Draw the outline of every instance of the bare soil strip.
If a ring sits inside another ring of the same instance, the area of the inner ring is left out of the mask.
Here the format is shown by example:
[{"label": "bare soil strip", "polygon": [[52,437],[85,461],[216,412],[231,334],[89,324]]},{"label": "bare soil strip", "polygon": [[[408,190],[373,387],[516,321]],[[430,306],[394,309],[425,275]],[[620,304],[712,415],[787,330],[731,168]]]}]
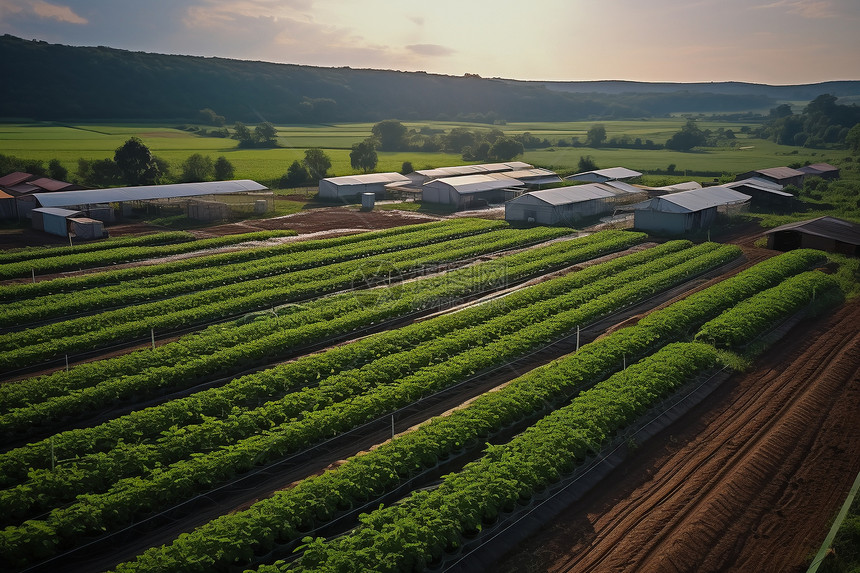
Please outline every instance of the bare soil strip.
[{"label": "bare soil strip", "polygon": [[733,377],[704,402],[651,441],[607,479],[587,499],[572,506],[537,535],[507,555],[497,569],[504,571],[596,571],[629,572],[804,571],[860,467],[860,305],[856,300],[828,317],[800,324],[750,372]]}]

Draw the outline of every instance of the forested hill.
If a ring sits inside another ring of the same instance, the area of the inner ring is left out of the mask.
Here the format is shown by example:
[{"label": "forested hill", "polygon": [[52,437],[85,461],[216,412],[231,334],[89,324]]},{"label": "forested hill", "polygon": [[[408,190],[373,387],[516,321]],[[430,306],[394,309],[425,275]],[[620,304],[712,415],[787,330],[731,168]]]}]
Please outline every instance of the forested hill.
[{"label": "forested hill", "polygon": [[719,111],[730,112],[771,108],[777,99],[761,92],[717,94],[707,90],[692,90],[680,83],[677,90],[659,94],[637,93],[577,93],[548,87],[545,83],[437,75],[424,73],[342,68],[326,68],[224,59],[142,53],[102,47],[73,47],[20,39],[7,35],[0,37],[0,77],[4,78],[0,117],[42,120],[194,120],[202,108],[210,108],[231,122],[322,123],[340,121],[376,121],[387,118],[412,119],[454,119],[480,121],[548,121],[643,117],[689,111]]}]

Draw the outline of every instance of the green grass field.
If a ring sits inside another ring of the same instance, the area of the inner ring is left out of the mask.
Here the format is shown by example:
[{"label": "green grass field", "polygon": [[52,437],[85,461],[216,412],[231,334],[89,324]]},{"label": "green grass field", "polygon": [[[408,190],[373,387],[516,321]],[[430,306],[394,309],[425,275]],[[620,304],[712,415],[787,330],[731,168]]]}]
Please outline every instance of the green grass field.
[{"label": "green grass field", "polygon": [[[97,124],[63,125],[48,123],[24,124],[0,124],[0,153],[26,159],[49,160],[57,157],[68,170],[72,179],[79,158],[100,159],[112,157],[115,149],[132,136],[137,136],[157,155],[168,161],[175,173],[179,171],[181,163],[194,152],[214,158],[223,155],[235,166],[235,177],[254,179],[273,186],[294,160],[303,158],[307,147],[322,147],[332,160],[331,175],[355,174],[349,163],[349,147],[370,135],[372,123],[324,125],[278,126],[278,142],[282,147],[274,149],[238,149],[235,140],[201,136],[163,124]],[[744,124],[703,120],[700,127],[715,130],[721,127],[736,131],[737,146],[682,153],[665,150],[560,147],[526,151],[521,160],[566,173],[575,172],[580,156],[591,155],[599,167],[623,166],[642,171],[665,170],[671,163],[682,176],[686,171],[734,174],[752,169],[807,162],[839,162],[849,154],[845,150],[817,150],[776,145],[769,141],[749,138],[738,132]],[[661,118],[657,119],[622,121],[600,121],[607,131],[608,138],[623,135],[662,143],[683,125],[685,118]],[[572,122],[536,123],[513,123],[496,127],[511,135],[528,132],[537,137],[555,141],[561,138],[578,137],[583,142],[587,131],[595,122]],[[377,171],[399,171],[404,161],[410,161],[416,169],[462,164],[462,159],[457,154],[410,152],[380,152]],[[404,122],[410,128],[430,127],[447,131],[454,127],[489,130],[489,125],[448,122]]]}]

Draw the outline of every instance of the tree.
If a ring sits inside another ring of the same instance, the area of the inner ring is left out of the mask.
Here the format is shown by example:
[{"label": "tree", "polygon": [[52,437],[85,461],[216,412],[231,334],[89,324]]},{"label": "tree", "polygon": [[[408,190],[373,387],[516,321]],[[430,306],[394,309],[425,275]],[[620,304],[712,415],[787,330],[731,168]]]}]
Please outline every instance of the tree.
[{"label": "tree", "polygon": [[80,182],[85,185],[93,187],[111,187],[120,183],[122,175],[116,163],[112,159],[91,160],[79,158],[76,174]]},{"label": "tree", "polygon": [[860,123],[857,123],[849,130],[847,134],[845,139],[846,143],[850,148],[854,154],[860,153]]},{"label": "tree", "polygon": [[132,137],[115,150],[114,160],[122,176],[123,181],[129,185],[146,185],[153,184],[158,178],[160,173],[156,162],[148,147],[138,137]]},{"label": "tree", "polygon": [[269,147],[277,147],[277,130],[273,124],[269,122],[264,122],[255,127],[253,139],[255,143],[262,146]]},{"label": "tree", "polygon": [[605,127],[601,124],[595,124],[588,130],[586,140],[586,145],[592,147],[600,147],[605,141],[607,136]]},{"label": "tree", "polygon": [[48,173],[50,178],[61,181],[65,181],[68,175],[68,170],[62,165],[58,159],[54,158],[49,161],[48,168]]},{"label": "tree", "polygon": [[706,134],[701,130],[693,119],[689,119],[681,130],[672,135],[665,145],[666,148],[678,151],[688,151],[697,146],[702,146],[706,144],[707,140]]},{"label": "tree", "polygon": [[770,110],[769,114],[771,118],[777,119],[790,116],[793,114],[792,107],[788,104],[781,104],[776,107]]},{"label": "tree", "polygon": [[499,161],[507,161],[523,153],[524,148],[522,143],[509,137],[501,137],[489,148],[489,158]]},{"label": "tree", "polygon": [[202,121],[207,124],[219,127],[223,127],[226,121],[224,116],[218,115],[215,111],[210,108],[205,108],[198,111]]},{"label": "tree", "polygon": [[597,170],[598,168],[597,164],[589,154],[585,156],[580,156],[578,164],[578,169],[580,173]]},{"label": "tree", "polygon": [[288,188],[300,186],[309,182],[310,180],[310,175],[304,165],[295,159],[288,169],[285,175],[280,179],[280,186],[283,188]]},{"label": "tree", "polygon": [[480,140],[475,133],[465,128],[456,127],[443,137],[443,147],[446,152],[455,153],[463,153],[465,147],[474,148]]},{"label": "tree", "polygon": [[376,143],[373,138],[368,138],[363,141],[352,145],[352,150],[350,154],[351,167],[356,170],[361,169],[364,173],[368,173],[375,168],[378,162],[378,157],[375,149]]},{"label": "tree", "polygon": [[239,140],[239,147],[247,147],[253,145],[253,138],[250,129],[241,122],[236,122],[234,126],[234,133],[233,138]]},{"label": "tree", "polygon": [[319,148],[310,148],[305,151],[305,157],[302,162],[308,173],[311,180],[317,181],[326,177],[327,172],[331,165],[331,159]]},{"label": "tree", "polygon": [[399,121],[394,119],[388,119],[377,123],[372,126],[371,131],[379,142],[379,148],[385,151],[391,151],[400,149],[407,132],[407,128]]},{"label": "tree", "polygon": [[199,153],[195,153],[187,158],[182,165],[182,182],[201,182],[209,180],[214,176],[214,165],[211,157],[203,155]]},{"label": "tree", "polygon": [[234,178],[234,167],[225,156],[219,156],[214,164],[214,173],[215,179],[221,181],[226,180],[230,180]]},{"label": "tree", "polygon": [[400,172],[401,174],[406,175],[410,173],[414,172],[413,164],[409,161],[404,161],[402,164]]}]

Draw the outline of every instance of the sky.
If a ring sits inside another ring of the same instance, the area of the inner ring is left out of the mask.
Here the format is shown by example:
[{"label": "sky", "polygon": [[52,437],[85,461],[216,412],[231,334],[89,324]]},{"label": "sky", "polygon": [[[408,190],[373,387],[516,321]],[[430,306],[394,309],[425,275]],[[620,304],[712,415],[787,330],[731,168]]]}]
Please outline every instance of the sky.
[{"label": "sky", "polygon": [[860,0],[535,0],[514,2],[507,0],[0,0],[0,33],[70,45],[106,46],[137,51],[222,57],[332,67],[370,68],[530,80],[625,80],[663,82],[741,81],[782,85],[860,79]]}]

